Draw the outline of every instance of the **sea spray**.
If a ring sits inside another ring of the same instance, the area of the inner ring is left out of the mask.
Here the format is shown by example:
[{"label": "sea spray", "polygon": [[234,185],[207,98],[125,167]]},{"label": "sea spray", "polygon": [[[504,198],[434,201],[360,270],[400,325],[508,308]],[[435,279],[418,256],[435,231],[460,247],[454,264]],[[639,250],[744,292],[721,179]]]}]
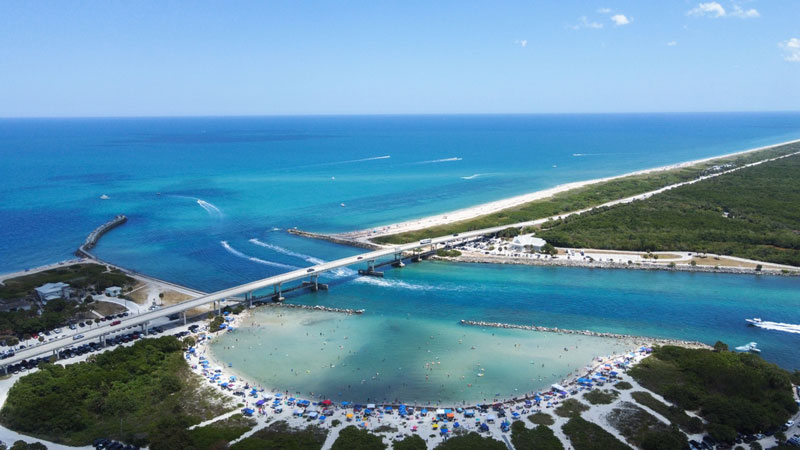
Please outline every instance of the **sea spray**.
[{"label": "sea spray", "polygon": [[255,257],[247,255],[241,252],[230,246],[228,242],[223,240],[224,241],[220,241],[221,245],[230,253],[234,255],[243,259],[249,260],[261,264],[281,268],[292,270],[298,269],[298,267],[293,266],[276,262],[268,261]]}]

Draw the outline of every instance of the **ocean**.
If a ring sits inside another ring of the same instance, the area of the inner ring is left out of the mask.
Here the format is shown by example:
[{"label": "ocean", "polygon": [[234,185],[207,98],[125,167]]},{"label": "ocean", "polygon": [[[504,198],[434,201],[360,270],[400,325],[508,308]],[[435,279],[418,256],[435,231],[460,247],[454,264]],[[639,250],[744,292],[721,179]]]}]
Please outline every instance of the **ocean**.
[{"label": "ocean", "polygon": [[[800,113],[730,113],[712,114],[283,117],[100,119],[0,119],[0,272],[11,272],[69,258],[93,228],[122,212],[130,221],[104,237],[96,249],[97,256],[125,267],[202,290],[212,291],[362,251],[288,235],[287,228],[332,232],[372,227],[447,211],[580,180],[613,175],[800,138]],[[331,275],[332,291],[292,299],[344,307],[365,307],[367,314],[346,321],[366,339],[382,329],[399,336],[365,353],[396,351],[417,328],[438,329],[452,337],[463,332],[459,319],[511,321],[526,319],[542,325],[714,341],[721,338],[736,346],[752,340],[760,343],[764,358],[788,368],[800,368],[800,358],[791,350],[799,335],[743,327],[744,318],[756,315],[778,322],[799,323],[796,293],[800,280],[765,277],[553,268],[473,266],[427,263],[389,272],[388,287],[359,280],[346,270]],[[589,360],[573,351],[576,359],[554,371],[538,372],[524,379],[543,379]],[[503,380],[522,369],[514,365],[481,377],[481,382]],[[376,397],[389,385],[377,384],[368,389],[350,391],[350,395]],[[405,392],[404,398],[433,398],[430,392],[418,387]],[[315,320],[299,320],[318,332]],[[404,317],[426,311],[410,324]],[[592,344],[594,350],[611,350],[606,344]],[[453,386],[450,398],[466,395]],[[329,377],[305,377],[317,383]],[[488,339],[485,331],[470,330]]]}]

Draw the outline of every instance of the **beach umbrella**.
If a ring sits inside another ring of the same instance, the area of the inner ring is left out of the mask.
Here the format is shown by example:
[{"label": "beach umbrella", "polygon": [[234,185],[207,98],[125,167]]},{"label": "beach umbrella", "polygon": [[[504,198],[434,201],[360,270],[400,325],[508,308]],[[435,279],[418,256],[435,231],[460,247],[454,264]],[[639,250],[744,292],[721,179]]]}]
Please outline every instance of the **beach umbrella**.
[{"label": "beach umbrella", "polygon": [[346,418],[351,419],[353,418],[353,414],[351,413],[347,413],[346,416]]},{"label": "beach umbrella", "polygon": [[341,405],[344,407],[348,406],[351,403],[347,401],[343,401],[342,400]]},{"label": "beach umbrella", "polygon": [[453,426],[455,428],[459,428],[460,426],[459,422],[455,422]]}]

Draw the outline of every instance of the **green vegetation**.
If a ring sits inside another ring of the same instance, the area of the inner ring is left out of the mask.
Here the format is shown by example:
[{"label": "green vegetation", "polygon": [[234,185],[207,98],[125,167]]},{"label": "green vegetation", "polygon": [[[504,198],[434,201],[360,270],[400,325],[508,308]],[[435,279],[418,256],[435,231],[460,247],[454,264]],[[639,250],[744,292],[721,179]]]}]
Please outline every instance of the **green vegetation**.
[{"label": "green vegetation", "polygon": [[539,425],[532,429],[527,429],[521,421],[517,421],[512,424],[511,442],[516,450],[563,450],[563,446],[560,441],[549,427],[543,425]]},{"label": "green vegetation", "polygon": [[118,286],[123,288],[134,285],[135,280],[116,269],[106,272],[106,266],[95,264],[74,264],[6,280],[0,286],[0,299],[10,299],[21,298],[34,294],[34,288],[46,283],[57,282],[65,282],[78,289],[93,289],[97,291],[101,291],[108,287]]},{"label": "green vegetation", "polygon": [[448,250],[444,249],[440,249],[436,251],[436,255],[440,257],[456,257],[461,256],[462,253],[460,251],[452,249]]},{"label": "green vegetation", "polygon": [[584,394],[584,399],[593,405],[604,404],[609,404],[613,402],[619,395],[619,391],[609,390],[605,390],[595,389],[591,391]]},{"label": "green vegetation", "polygon": [[795,206],[800,203],[800,156],[792,156],[670,190],[645,200],[603,208],[584,214],[545,224],[538,236],[558,246],[640,251],[675,250],[714,253],[800,266],[800,210]]},{"label": "green vegetation", "polygon": [[189,432],[193,447],[199,450],[210,450],[226,448],[229,442],[237,438],[252,428],[256,423],[255,419],[247,418],[240,414],[236,414],[228,418],[205,426],[197,428]]},{"label": "green vegetation", "polygon": [[361,430],[351,425],[341,430],[338,437],[331,447],[332,450],[383,450],[388,447],[384,444],[382,438],[371,433],[366,430]]},{"label": "green vegetation", "polygon": [[508,450],[505,444],[489,437],[481,437],[478,433],[472,432],[467,434],[449,438],[434,449],[439,450]]},{"label": "green vegetation", "polygon": [[575,450],[595,450],[599,449],[608,450],[632,450],[628,446],[606,431],[598,425],[587,421],[580,417],[572,417],[562,428],[563,432],[569,437],[571,444]]},{"label": "green vegetation", "polygon": [[374,239],[377,243],[400,244],[467,231],[512,224],[547,217],[600,205],[610,201],[658,189],[673,184],[694,179],[700,176],[714,165],[729,163],[736,165],[741,165],[771,157],[787,154],[800,150],[800,144],[791,144],[772,149],[725,158],[721,158],[687,167],[641,175],[633,175],[560,193],[549,198],[538,200],[492,214],[482,216],[472,219],[426,229],[381,237]]},{"label": "green vegetation", "polygon": [[661,395],[684,410],[698,410],[701,417],[708,422],[707,430],[716,440],[729,441],[736,437],[736,432],[751,433],[778,428],[799,410],[793,398],[789,373],[753,354],[683,348],[672,346],[655,348],[652,356],[644,360],[628,372],[644,387]]},{"label": "green vegetation", "polygon": [[631,443],[644,450],[682,450],[688,446],[688,438],[675,427],[669,427],[655,417],[633,403],[622,402],[606,416],[610,424],[615,428]]},{"label": "green vegetation", "polygon": [[528,416],[528,420],[537,425],[547,425],[547,426],[555,424],[554,418],[550,415],[546,413],[541,412],[537,412]]},{"label": "green vegetation", "polygon": [[152,450],[163,448],[193,448],[184,444],[192,441],[185,427],[225,412],[208,402],[216,393],[209,394],[199,388],[199,380],[192,375],[181,353],[181,343],[173,337],[165,336],[160,338],[140,340],[134,345],[91,356],[88,363],[63,366],[46,364],[38,371],[20,378],[9,390],[8,397],[0,413],[0,423],[13,430],[67,445],[86,445],[96,438],[105,437],[142,445],[150,444]]},{"label": "green vegetation", "polygon": [[393,450],[427,450],[427,445],[423,438],[418,435],[414,434],[407,437],[402,440],[393,443]]},{"label": "green vegetation", "polygon": [[589,409],[590,407],[573,398],[570,398],[563,401],[560,406],[555,409],[556,414],[562,417],[578,417],[583,412]]},{"label": "green vegetation", "polygon": [[639,391],[630,393],[635,401],[651,409],[664,417],[673,424],[678,426],[689,434],[701,433],[704,429],[704,425],[701,419],[696,417],[692,417],[685,413],[681,408],[674,406],[670,406],[654,398],[650,393]]},{"label": "green vegetation", "polygon": [[632,389],[633,386],[628,382],[624,381],[620,381],[613,386],[616,388],[622,390],[627,390]]},{"label": "green vegetation", "polygon": [[46,303],[42,309],[40,316],[38,310],[34,309],[5,312],[0,312],[0,333],[6,336],[12,336],[21,337],[27,334],[33,334],[45,330],[50,330],[57,327],[62,326],[71,318],[86,308],[68,300],[58,299],[54,299]]},{"label": "green vegetation", "polygon": [[[28,443],[22,440],[17,440],[8,450],[47,450],[46,446],[40,442]],[[6,450],[6,445],[0,446],[0,450]]]},{"label": "green vegetation", "polygon": [[286,422],[280,421],[273,424],[256,432],[252,435],[238,442],[230,447],[231,450],[319,450],[324,443],[328,432],[315,426],[309,426],[304,430],[297,430],[290,428]]}]

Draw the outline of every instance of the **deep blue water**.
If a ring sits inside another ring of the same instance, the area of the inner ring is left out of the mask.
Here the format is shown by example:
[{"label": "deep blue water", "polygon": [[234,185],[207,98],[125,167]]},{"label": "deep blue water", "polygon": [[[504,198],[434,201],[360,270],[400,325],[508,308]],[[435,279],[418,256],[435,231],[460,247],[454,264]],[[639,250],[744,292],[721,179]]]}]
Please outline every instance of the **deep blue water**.
[{"label": "deep blue water", "polygon": [[[95,251],[109,261],[152,275],[209,291],[272,275],[311,262],[284,250],[323,259],[337,258],[359,250],[292,237],[283,230],[292,227],[325,232],[370,227],[459,208],[570,182],[732,152],[800,137],[800,113],[725,114],[312,117],[0,120],[0,272],[9,272],[68,258],[90,230],[119,212],[128,215],[130,222],[105,236]],[[463,318],[511,321],[522,310],[543,324],[700,339],[710,342],[722,337],[746,342],[755,330],[740,327],[744,317],[760,314],[773,320],[796,322],[798,280],[712,275],[585,271],[578,269],[502,268],[476,265],[470,278],[457,278],[457,290],[387,288],[340,280],[341,287],[327,294],[327,302],[350,306],[369,301],[385,314],[402,314],[405,303],[393,299],[421,295],[449,308],[430,313],[444,323]],[[771,334],[752,338],[765,347],[764,356],[788,366],[800,367],[791,349],[799,337]],[[455,274],[432,265],[402,273],[417,274],[423,284]],[[485,291],[498,300],[488,304],[477,293]],[[496,296],[497,289],[509,289],[508,296]],[[255,244],[253,238],[285,251]]]}]

